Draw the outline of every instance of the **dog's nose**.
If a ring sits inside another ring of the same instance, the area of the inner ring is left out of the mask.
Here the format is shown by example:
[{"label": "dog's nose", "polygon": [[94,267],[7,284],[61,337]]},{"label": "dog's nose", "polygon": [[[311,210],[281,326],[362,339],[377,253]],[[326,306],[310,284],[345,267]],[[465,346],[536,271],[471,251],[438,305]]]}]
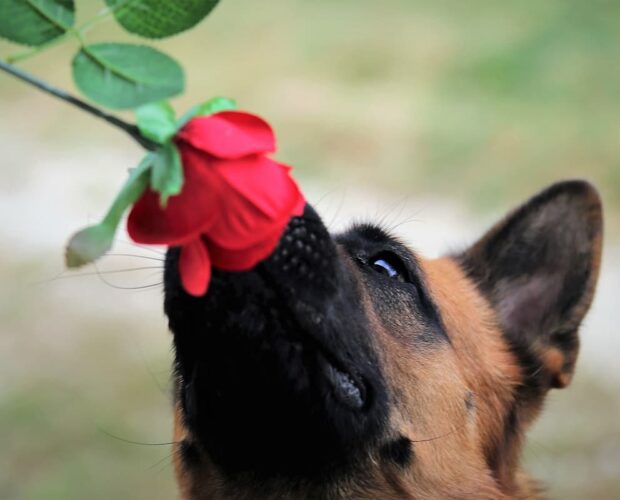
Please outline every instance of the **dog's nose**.
[{"label": "dog's nose", "polygon": [[325,291],[335,289],[337,278],[337,249],[321,219],[312,206],[307,204],[302,216],[292,218],[272,256],[265,262],[265,266],[268,270],[282,285],[286,285],[297,290],[301,288]]}]

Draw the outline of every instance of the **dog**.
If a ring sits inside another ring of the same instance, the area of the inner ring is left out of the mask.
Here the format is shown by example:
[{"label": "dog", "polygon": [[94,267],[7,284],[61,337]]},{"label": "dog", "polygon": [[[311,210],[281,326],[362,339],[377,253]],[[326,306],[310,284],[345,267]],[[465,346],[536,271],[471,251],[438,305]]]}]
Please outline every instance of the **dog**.
[{"label": "dog", "polygon": [[572,379],[579,346],[578,328],[592,301],[601,260],[602,204],[595,188],[583,180],[556,183],[517,208],[464,251],[433,260],[423,259],[379,226],[359,223],[344,233],[331,235],[310,204],[301,217],[292,218],[274,253],[250,272],[214,272],[208,294],[198,299],[183,292],[178,270],[179,249],[169,249],[165,262],[165,308],[175,347],[174,392],[175,407],[174,464],[182,499],[538,499],[542,489],[519,467],[525,432],[538,415],[549,389],[566,387]]}]

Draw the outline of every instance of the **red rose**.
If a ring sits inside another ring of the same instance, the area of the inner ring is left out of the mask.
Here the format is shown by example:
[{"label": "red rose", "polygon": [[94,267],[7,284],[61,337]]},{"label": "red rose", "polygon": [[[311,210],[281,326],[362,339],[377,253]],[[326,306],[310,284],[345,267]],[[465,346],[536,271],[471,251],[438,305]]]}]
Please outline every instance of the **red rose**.
[{"label": "red rose", "polygon": [[302,214],[306,201],[290,174],[290,167],[271,160],[266,155],[275,151],[275,138],[271,127],[262,119],[249,113],[228,111],[208,116],[193,118],[177,134],[175,141],[180,153],[184,172],[184,184],[180,194],[169,199],[165,208],[161,207],[158,193],[148,189],[132,208],[128,220],[128,231],[134,242],[150,244],[163,244],[182,247],[179,263],[180,276],[185,290],[195,296],[203,295],[207,290],[211,274],[211,266],[230,271],[248,270],[272,253],[291,217]]}]

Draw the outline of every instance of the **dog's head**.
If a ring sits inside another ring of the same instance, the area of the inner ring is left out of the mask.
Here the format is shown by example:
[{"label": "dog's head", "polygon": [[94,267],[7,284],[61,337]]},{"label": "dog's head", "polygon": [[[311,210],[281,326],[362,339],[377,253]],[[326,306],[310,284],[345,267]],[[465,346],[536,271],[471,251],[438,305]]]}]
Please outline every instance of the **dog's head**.
[{"label": "dog's head", "polygon": [[474,498],[518,497],[533,494],[533,486],[522,477],[518,465],[523,433],[537,414],[548,390],[569,384],[578,351],[578,327],[591,302],[599,268],[602,228],[601,207],[597,192],[587,183],[575,181],[553,185],[508,216],[465,252],[436,260],[424,260],[382,229],[363,224],[332,237],[310,205],[302,217],[292,219],[273,256],[248,273],[215,272],[207,296],[194,299],[183,292],[177,270],[178,250],[168,253],[165,276],[165,309],[174,335],[176,400],[175,463],[182,493],[187,498]]}]

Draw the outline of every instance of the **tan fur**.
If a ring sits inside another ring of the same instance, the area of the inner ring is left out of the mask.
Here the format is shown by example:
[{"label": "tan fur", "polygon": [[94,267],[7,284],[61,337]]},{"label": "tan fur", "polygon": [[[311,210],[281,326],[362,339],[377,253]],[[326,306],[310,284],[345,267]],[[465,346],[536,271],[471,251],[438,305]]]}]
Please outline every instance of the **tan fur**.
[{"label": "tan fur", "polygon": [[[445,258],[433,261],[422,262],[427,278],[427,283],[441,311],[443,320],[452,344],[458,367],[467,386],[474,396],[475,406],[475,428],[469,435],[479,457],[489,453],[494,447],[503,446],[504,424],[507,409],[513,401],[513,389],[522,382],[519,364],[508,351],[498,327],[494,312],[475,286],[465,275],[459,266],[451,260]],[[516,484],[515,477],[520,443],[514,443],[514,449],[501,451],[507,466],[500,467],[499,474],[494,479],[499,489],[510,497],[519,498],[520,486]],[[461,459],[457,451],[455,461]]]},{"label": "tan fur", "polygon": [[[501,478],[494,478],[485,460],[485,450],[498,445],[503,435],[503,421],[506,409],[513,398],[512,388],[520,382],[519,368],[503,343],[492,310],[455,262],[449,259],[422,262],[430,289],[441,311],[452,346],[432,346],[423,350],[407,348],[395,339],[395,331],[386,332],[379,321],[375,321],[380,353],[384,353],[383,365],[390,385],[402,387],[392,415],[392,426],[415,443],[415,460],[412,468],[399,476],[399,487],[407,494],[398,498],[502,498],[506,495],[518,499],[519,487],[510,473]],[[467,408],[466,401],[473,398],[472,410]],[[411,380],[409,385],[398,384],[400,380]]]}]

